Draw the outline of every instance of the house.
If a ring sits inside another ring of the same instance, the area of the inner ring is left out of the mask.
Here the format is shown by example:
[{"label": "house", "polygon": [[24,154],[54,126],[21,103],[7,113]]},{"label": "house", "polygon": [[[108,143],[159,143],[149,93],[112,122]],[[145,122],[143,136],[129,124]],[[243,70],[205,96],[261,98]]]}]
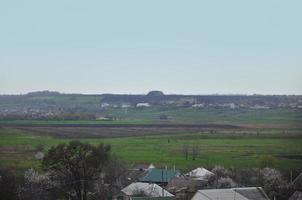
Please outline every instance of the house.
[{"label": "house", "polygon": [[192,191],[194,191],[194,193],[198,190],[206,187],[208,183],[206,180],[202,180],[202,181],[192,179],[189,177],[173,177],[169,182],[166,188],[168,191],[172,191],[177,192],[177,190],[188,189]]},{"label": "house", "polygon": [[226,106],[227,107],[231,109],[236,109],[237,106],[233,103],[228,103],[230,104],[225,104]]},{"label": "house", "polygon": [[100,107],[101,105],[101,108],[106,108],[110,107],[110,104],[106,103],[101,103]]},{"label": "house", "polygon": [[151,184],[147,183],[139,182],[135,182],[137,183],[133,183],[122,189],[121,192],[130,197],[169,197],[173,197],[174,195],[170,193],[163,188],[156,184],[152,183]]},{"label": "house", "polygon": [[136,106],[137,108],[142,107],[148,107],[152,106],[148,103],[137,103]]},{"label": "house", "polygon": [[148,167],[148,169],[154,169],[156,167],[151,163]]},{"label": "house", "polygon": [[236,193],[234,190],[230,189],[210,189],[208,190],[201,190],[197,191],[195,195],[193,196],[191,200],[210,200],[214,199],[225,200],[248,200],[248,199],[241,195]]},{"label": "house", "polygon": [[181,174],[179,171],[175,170],[160,169],[152,168],[154,169],[149,169],[146,174],[146,175],[139,179],[142,182],[152,183],[156,183],[160,185],[167,185],[170,180],[174,177],[180,176]]},{"label": "house", "polygon": [[211,177],[215,175],[215,174],[208,170],[202,167],[198,168],[197,168],[193,170],[186,174],[185,175],[190,177],[195,180],[207,180]]},{"label": "house", "polygon": [[249,108],[254,109],[261,110],[264,109],[262,110],[270,109],[270,107],[262,105],[255,105]]},{"label": "house", "polygon": [[198,190],[191,200],[210,200],[214,199],[225,200],[269,200],[269,198],[261,187],[251,187],[247,188],[240,188],[220,189],[214,189]]},{"label": "house", "polygon": [[205,107],[204,104],[193,104],[192,107],[195,108],[204,108]]},{"label": "house", "polygon": [[175,195],[176,199],[191,199],[196,192],[197,191],[201,189],[203,189],[207,187],[208,181],[206,180],[195,180],[188,176],[183,176],[179,177],[175,177],[170,180],[168,184],[165,188],[171,193]]},{"label": "house", "polygon": [[302,200],[302,192],[301,191],[297,191],[287,200]]},{"label": "house", "polygon": [[206,188],[208,185],[208,179],[212,176],[214,176],[214,174],[206,169],[201,167],[195,169],[180,177],[175,177],[170,180],[166,188],[171,193],[175,194],[177,199],[191,199],[191,198],[198,190]]},{"label": "house", "polygon": [[129,104],[123,104],[122,103],[121,108],[130,108],[132,106]]},{"label": "house", "polygon": [[105,120],[103,121],[111,120],[107,117],[100,116],[95,118],[97,119],[95,120]]}]

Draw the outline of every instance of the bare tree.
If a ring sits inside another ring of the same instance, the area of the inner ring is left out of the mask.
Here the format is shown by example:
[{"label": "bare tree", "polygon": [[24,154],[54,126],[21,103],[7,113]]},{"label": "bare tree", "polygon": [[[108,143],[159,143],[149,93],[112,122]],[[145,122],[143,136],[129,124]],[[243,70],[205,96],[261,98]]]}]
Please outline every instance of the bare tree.
[{"label": "bare tree", "polygon": [[186,160],[188,160],[189,152],[189,146],[185,144],[184,144],[182,148],[183,153]]},{"label": "bare tree", "polygon": [[126,168],[124,164],[125,163],[123,163],[114,157],[109,160],[108,164],[105,168],[101,178],[96,183],[96,189],[97,193],[96,193],[95,197],[98,197],[98,199],[111,199],[114,195],[119,193],[121,189],[126,185],[124,184],[128,181],[125,176]]},{"label": "bare tree", "polygon": [[101,144],[97,146],[92,145],[87,143],[82,143],[79,141],[72,141],[68,144],[60,144],[51,148],[46,155],[43,160],[42,164],[44,169],[52,173],[51,175],[52,179],[58,182],[65,191],[75,195],[77,200],[87,200],[89,191],[90,193],[96,180],[100,179],[101,175],[104,171],[110,157],[110,146],[105,145]]},{"label": "bare tree", "polygon": [[226,169],[222,166],[215,166],[212,170],[212,171],[216,176],[216,177],[220,178],[221,177],[226,177],[230,176],[230,174],[229,170]]},{"label": "bare tree", "polygon": [[199,148],[198,144],[194,144],[192,147],[192,159],[193,161],[196,160],[196,159],[199,154]]}]

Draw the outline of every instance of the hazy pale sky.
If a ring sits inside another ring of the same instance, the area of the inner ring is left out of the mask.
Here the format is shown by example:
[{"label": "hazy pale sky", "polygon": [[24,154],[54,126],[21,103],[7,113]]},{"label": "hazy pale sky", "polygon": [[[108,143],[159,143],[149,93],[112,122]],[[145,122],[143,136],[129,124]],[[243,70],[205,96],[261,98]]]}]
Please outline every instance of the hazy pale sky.
[{"label": "hazy pale sky", "polygon": [[302,0],[296,0],[190,0],[186,1],[170,0],[114,0],[110,1],[42,0],[2,0],[0,4],[0,94],[17,94],[40,90],[53,90],[63,92],[92,93],[144,93],[155,89],[170,93],[198,94],[229,93],[251,94],[255,93],[268,94],[302,94]]}]

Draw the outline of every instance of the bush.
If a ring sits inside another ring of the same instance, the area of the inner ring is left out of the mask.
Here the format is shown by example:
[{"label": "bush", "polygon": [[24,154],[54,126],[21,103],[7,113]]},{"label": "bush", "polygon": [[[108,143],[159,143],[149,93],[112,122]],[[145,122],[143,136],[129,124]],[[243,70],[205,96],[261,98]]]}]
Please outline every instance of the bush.
[{"label": "bush", "polygon": [[271,168],[275,168],[277,165],[277,159],[275,157],[268,155],[263,155],[265,156],[260,156],[258,159],[258,167],[262,169],[267,167]]},{"label": "bush", "polygon": [[48,200],[53,198],[50,198],[50,190],[56,187],[56,184],[50,179],[49,174],[40,174],[36,171],[32,169],[27,169],[29,170],[25,171],[24,178],[24,184],[21,188],[20,192],[21,196],[21,199],[27,200]]}]

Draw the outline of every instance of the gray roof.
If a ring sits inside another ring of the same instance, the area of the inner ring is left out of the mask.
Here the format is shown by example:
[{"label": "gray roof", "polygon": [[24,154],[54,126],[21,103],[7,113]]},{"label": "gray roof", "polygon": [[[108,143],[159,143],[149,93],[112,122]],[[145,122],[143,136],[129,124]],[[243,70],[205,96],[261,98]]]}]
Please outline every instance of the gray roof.
[{"label": "gray roof", "polygon": [[205,188],[208,182],[205,180],[197,180],[193,179],[190,177],[173,177],[169,182],[166,188],[169,191],[177,191],[180,189],[186,189],[191,190],[195,192],[198,188],[199,189]]},{"label": "gray roof", "polygon": [[261,187],[251,187],[247,188],[236,188],[232,189],[236,192],[237,192],[243,196],[250,200],[267,200],[269,199],[265,192],[264,191]]},{"label": "gray roof", "polygon": [[197,168],[187,173],[186,175],[192,177],[193,179],[200,180],[208,180],[209,178],[210,177],[215,175],[215,174],[208,170],[202,167],[198,167],[200,168]]},{"label": "gray roof", "polygon": [[175,197],[132,197],[131,200],[175,200]]},{"label": "gray roof", "polygon": [[248,199],[231,189],[209,189],[207,190],[200,190],[195,194],[191,200],[248,200]]},{"label": "gray roof", "polygon": [[151,197],[170,197],[175,196],[156,184],[152,184],[139,182],[137,182],[129,185],[121,190],[123,193],[129,196],[138,195],[136,194],[142,193],[146,196]]},{"label": "gray roof", "polygon": [[261,187],[250,187],[248,188],[240,188],[220,189],[216,189],[200,190],[196,193],[192,199],[193,200],[269,200],[269,199]]}]

